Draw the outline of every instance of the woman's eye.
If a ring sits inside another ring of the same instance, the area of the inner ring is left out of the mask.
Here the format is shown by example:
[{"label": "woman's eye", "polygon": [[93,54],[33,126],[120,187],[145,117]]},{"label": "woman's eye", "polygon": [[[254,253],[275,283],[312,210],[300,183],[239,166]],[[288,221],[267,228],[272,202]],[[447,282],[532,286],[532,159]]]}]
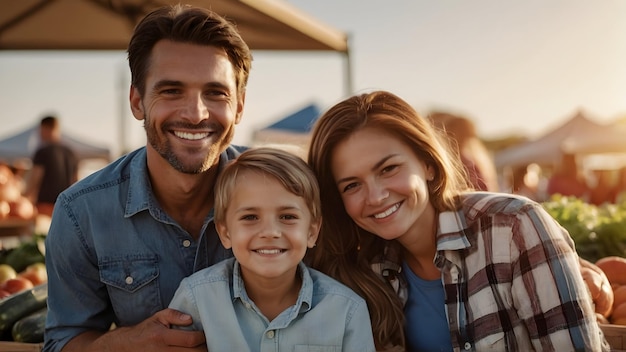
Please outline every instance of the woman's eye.
[{"label": "woman's eye", "polygon": [[344,187],[343,186],[343,191],[344,193],[350,191],[350,190],[355,188],[356,186],[357,188],[357,183],[351,183],[349,184]]},{"label": "woman's eye", "polygon": [[385,173],[388,173],[398,168],[398,165],[394,165],[389,165],[383,168],[382,171],[383,175]]}]

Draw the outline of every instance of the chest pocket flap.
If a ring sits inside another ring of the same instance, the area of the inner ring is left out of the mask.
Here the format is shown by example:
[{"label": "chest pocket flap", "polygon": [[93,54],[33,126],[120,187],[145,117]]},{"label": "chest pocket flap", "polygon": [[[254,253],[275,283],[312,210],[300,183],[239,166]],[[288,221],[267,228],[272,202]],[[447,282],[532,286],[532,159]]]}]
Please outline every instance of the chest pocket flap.
[{"label": "chest pocket flap", "polygon": [[107,285],[113,287],[132,293],[140,289],[157,278],[159,273],[158,268],[157,255],[134,255],[122,258],[106,258],[100,261],[100,280]]}]

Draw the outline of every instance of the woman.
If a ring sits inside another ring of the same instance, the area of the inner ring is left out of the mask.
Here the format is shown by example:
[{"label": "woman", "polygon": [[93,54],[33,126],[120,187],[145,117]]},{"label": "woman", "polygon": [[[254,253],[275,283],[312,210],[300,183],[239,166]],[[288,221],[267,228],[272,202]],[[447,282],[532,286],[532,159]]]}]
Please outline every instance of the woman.
[{"label": "woman", "polygon": [[421,118],[409,104],[391,93],[378,91],[349,98],[335,105],[317,121],[312,136],[308,159],[321,184],[324,222],[318,245],[310,254],[311,265],[347,284],[368,301],[377,348],[382,349],[397,346],[411,350],[520,350],[609,350],[597,324],[591,300],[581,276],[573,240],[538,204],[514,195],[469,191],[463,169],[427,120]]}]

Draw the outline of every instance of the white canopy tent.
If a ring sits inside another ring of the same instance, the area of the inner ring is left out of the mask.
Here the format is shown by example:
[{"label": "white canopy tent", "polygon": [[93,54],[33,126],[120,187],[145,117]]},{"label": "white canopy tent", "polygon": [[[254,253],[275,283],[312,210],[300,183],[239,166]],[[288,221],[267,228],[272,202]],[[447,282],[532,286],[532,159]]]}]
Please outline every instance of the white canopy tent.
[{"label": "white canopy tent", "polygon": [[[0,160],[11,163],[19,159],[30,159],[34,154],[41,142],[39,134],[39,124],[36,125],[0,140]],[[69,147],[74,150],[80,160],[91,159],[99,159],[107,162],[111,160],[111,153],[108,147],[90,144],[66,133],[62,132],[61,142],[65,144]]]},{"label": "white canopy tent", "polygon": [[565,141],[575,141],[588,138],[597,138],[607,132],[606,127],[593,121],[588,118],[581,112],[577,112],[571,119],[540,137],[502,150],[498,152],[494,155],[494,160],[497,168],[522,166],[533,163],[552,166],[559,163],[564,152],[569,152],[572,150],[565,150]]}]

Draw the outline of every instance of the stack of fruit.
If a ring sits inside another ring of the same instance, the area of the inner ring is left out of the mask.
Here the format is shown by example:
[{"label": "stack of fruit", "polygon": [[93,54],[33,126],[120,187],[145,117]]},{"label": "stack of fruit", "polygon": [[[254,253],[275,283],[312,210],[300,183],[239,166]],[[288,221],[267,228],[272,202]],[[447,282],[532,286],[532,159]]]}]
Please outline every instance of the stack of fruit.
[{"label": "stack of fruit", "polygon": [[[586,283],[593,300],[595,307],[596,315],[599,322],[605,324],[626,325],[626,258],[617,256],[609,256],[600,259],[594,263],[589,262],[585,260],[581,260],[582,266],[582,276]],[[604,284],[607,280],[611,286]]]},{"label": "stack of fruit", "polygon": [[598,260],[595,264],[606,276],[610,284],[612,299],[602,299],[595,302],[597,307],[600,305],[606,307],[606,313],[603,315],[605,319],[599,318],[599,322],[620,325],[626,325],[626,258],[615,256],[608,256]]},{"label": "stack of fruit", "polygon": [[0,264],[0,299],[4,298],[47,282],[47,274],[45,264],[40,262],[41,263],[34,263],[27,266],[23,271],[17,272],[14,268],[7,264]]},{"label": "stack of fruit", "polygon": [[24,220],[33,220],[36,214],[35,208],[32,202],[21,194],[21,189],[19,181],[11,169],[6,165],[0,163],[0,221],[7,219]]},{"label": "stack of fruit", "polygon": [[42,240],[37,238],[31,241],[24,242],[16,248],[0,250],[0,340],[33,343],[43,342],[43,334],[47,309],[47,273],[44,262],[44,257],[39,248],[38,243]]}]

